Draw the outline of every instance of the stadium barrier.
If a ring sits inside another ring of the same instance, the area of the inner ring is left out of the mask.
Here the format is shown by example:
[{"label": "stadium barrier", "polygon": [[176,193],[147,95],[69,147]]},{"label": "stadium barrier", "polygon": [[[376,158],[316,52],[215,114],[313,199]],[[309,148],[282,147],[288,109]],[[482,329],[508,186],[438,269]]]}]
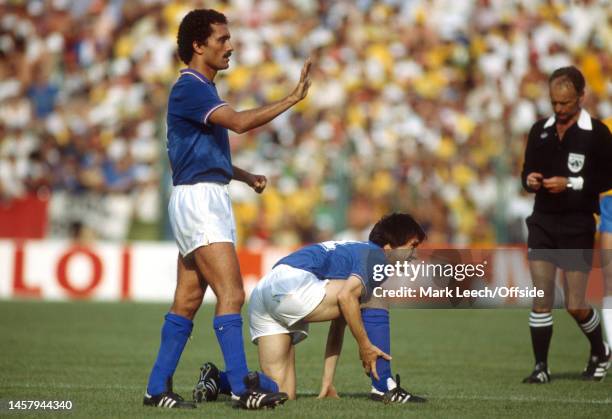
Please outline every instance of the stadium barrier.
[{"label": "stadium barrier", "polygon": [[34,194],[30,194],[21,198],[17,198],[6,201],[0,200],[0,237],[30,239],[43,238],[47,232],[48,222],[48,214],[49,198],[44,196],[38,196]]},{"label": "stadium barrier", "polygon": [[[123,244],[103,242],[88,243],[54,240],[0,240],[0,299],[18,299],[22,298],[63,301],[72,300],[166,302],[172,299],[176,278],[177,249],[173,242],[136,242]],[[486,256],[494,261],[487,280],[488,286],[502,287],[525,287],[531,285],[525,247],[489,249]],[[256,251],[241,249],[238,253],[246,291],[248,295],[262,275],[269,271],[277,260],[288,253],[287,249],[266,248]],[[592,302],[600,303],[602,294],[601,269],[593,269],[587,295]],[[522,306],[530,303],[531,298],[504,298],[496,303]],[[214,295],[208,291],[204,301],[214,301]],[[388,284],[392,287],[394,282],[390,280]]]}]

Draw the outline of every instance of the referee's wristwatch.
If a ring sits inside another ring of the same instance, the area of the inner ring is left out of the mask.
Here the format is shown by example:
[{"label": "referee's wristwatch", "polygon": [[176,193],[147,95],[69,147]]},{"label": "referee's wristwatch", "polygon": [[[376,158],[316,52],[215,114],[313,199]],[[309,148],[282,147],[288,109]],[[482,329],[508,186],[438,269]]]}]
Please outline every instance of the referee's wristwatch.
[{"label": "referee's wristwatch", "polygon": [[584,183],[584,179],[581,175],[577,177],[568,177],[566,188],[578,191],[583,189]]}]

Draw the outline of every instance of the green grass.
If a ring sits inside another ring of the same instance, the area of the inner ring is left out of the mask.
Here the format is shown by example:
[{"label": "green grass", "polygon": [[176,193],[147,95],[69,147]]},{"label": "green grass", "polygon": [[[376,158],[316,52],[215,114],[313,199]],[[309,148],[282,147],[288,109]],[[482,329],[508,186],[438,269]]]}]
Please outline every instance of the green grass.
[{"label": "green grass", "polygon": [[[160,324],[168,306],[137,304],[0,302],[0,399],[2,403],[0,417],[22,417],[33,414],[6,410],[7,400],[72,400],[72,412],[39,412],[38,416],[53,417],[192,417],[343,418],[372,417],[610,417],[612,410],[612,379],[602,383],[583,382],[578,378],[588,354],[587,342],[570,317],[562,311],[555,311],[555,328],[550,357],[553,380],[552,384],[539,386],[520,384],[521,379],[530,372],[532,361],[526,310],[415,310],[397,309],[392,311],[392,339],[393,371],[401,373],[403,386],[413,392],[428,397],[428,403],[421,405],[383,405],[368,401],[369,382],[362,372],[355,345],[347,330],[345,349],[337,372],[336,385],[343,399],[319,401],[314,396],[318,390],[327,325],[312,325],[310,338],[297,347],[298,391],[300,398],[273,411],[253,412],[236,411],[226,402],[208,403],[193,411],[162,411],[140,406],[149,371],[157,352]],[[212,307],[206,306],[199,313],[192,339],[188,344],[175,376],[175,390],[189,397],[201,363],[209,359],[221,366],[222,360],[212,328]],[[247,342],[248,363],[254,368],[257,364],[255,347]]]}]

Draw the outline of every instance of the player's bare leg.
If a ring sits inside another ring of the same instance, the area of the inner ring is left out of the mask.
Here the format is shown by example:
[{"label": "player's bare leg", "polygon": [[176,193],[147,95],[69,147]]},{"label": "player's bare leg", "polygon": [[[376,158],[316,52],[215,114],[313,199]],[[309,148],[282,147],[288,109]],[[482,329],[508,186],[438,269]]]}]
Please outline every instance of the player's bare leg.
[{"label": "player's bare leg", "polygon": [[217,299],[213,324],[225,362],[225,374],[230,385],[231,391],[235,396],[239,396],[239,406],[250,409],[268,406],[272,407],[284,402],[287,396],[276,391],[276,384],[265,380],[251,380],[246,361],[242,331],[243,322],[240,313],[245,297],[238,259],[233,242],[219,242],[203,246],[194,251],[194,260],[199,272],[204,278],[215,294]]},{"label": "player's bare leg", "polygon": [[173,303],[162,328],[162,339],[157,359],[152,370],[143,403],[147,406],[178,408],[194,408],[195,404],[189,401],[185,401],[182,397],[174,392],[172,386],[172,376],[177,366],[185,345],[193,327],[192,321],[200,306],[207,286],[202,275],[197,270],[193,262],[179,255],[177,262],[177,283]]},{"label": "player's bare leg", "polygon": [[587,304],[586,299],[586,292],[588,280],[588,273],[577,271],[565,272],[565,278],[564,285],[566,297],[566,307],[568,311],[574,318],[589,341],[591,346],[589,359],[582,375],[586,379],[600,381],[605,377],[610,361],[610,350],[604,342],[600,318],[598,312]]},{"label": "player's bare leg", "polygon": [[552,308],[554,303],[555,283],[556,267],[553,263],[542,260],[529,260],[529,266],[533,285],[539,290],[544,290],[544,297],[534,297],[532,303],[532,310],[529,317],[529,324],[533,350],[535,361],[535,367],[530,376],[526,377],[523,381],[525,383],[547,383],[550,379],[550,373],[548,369],[547,362],[548,353],[553,330]]},{"label": "player's bare leg", "polygon": [[260,366],[263,372],[278,384],[281,392],[286,392],[291,400],[296,399],[295,356],[295,347],[292,343],[290,334],[279,334],[260,337],[257,341]]},{"label": "player's bare leg", "polygon": [[194,259],[198,269],[215,294],[217,301],[215,311],[216,316],[240,313],[243,303],[244,305],[245,295],[237,255],[235,249],[234,244],[230,242],[223,242],[221,243],[213,243],[199,248],[194,251]]},{"label": "player's bare leg", "polygon": [[192,320],[200,307],[207,287],[207,284],[203,276],[199,273],[195,264],[193,258],[185,258],[179,254],[177,264],[177,284],[173,303],[170,310],[171,312]]},{"label": "player's bare leg", "polygon": [[326,295],[316,308],[304,318],[304,321],[309,322],[322,322],[332,320],[339,317],[341,314],[338,304],[338,294],[344,285],[345,281],[341,280],[330,280],[325,287]]}]

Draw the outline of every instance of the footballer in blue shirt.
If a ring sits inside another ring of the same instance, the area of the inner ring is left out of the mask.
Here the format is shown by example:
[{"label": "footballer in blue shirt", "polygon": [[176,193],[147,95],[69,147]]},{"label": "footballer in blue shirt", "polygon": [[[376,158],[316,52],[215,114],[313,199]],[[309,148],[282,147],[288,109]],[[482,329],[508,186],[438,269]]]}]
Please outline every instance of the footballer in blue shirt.
[{"label": "footballer in blue shirt", "polygon": [[[373,400],[396,403],[425,402],[423,398],[411,394],[399,386],[399,376],[394,380],[391,373],[389,310],[370,303],[375,287],[381,286],[384,280],[374,276],[375,266],[410,259],[414,250],[426,237],[420,225],[408,214],[393,213],[379,220],[372,229],[368,242],[350,241],[330,241],[307,246],[278,261],[271,271],[263,277],[254,290],[249,301],[249,318],[251,339],[258,347],[260,365],[264,373],[276,383],[293,400],[296,396],[295,345],[308,336],[308,323],[331,321],[325,352],[324,370],[319,398],[338,398],[333,382],[336,366],[342,346],[345,327],[348,326],[357,343],[362,364],[372,383],[370,396]],[[212,388],[219,388],[221,392],[228,392],[227,387],[216,377],[220,374],[214,365],[207,363],[209,369],[215,372],[207,377],[213,380]]]},{"label": "footballer in blue shirt", "polygon": [[[179,58],[188,66],[182,70],[169,95],[167,115],[167,149],[172,171],[173,189],[169,204],[170,221],[179,250],[177,283],[173,303],[162,327],[160,348],[148,382],[143,405],[172,408],[195,408],[195,403],[185,400],[173,391],[171,383],[173,375],[193,326],[193,319],[202,302],[206,290],[209,285],[217,298],[213,325],[225,363],[225,370],[221,377],[230,389],[233,397],[239,407],[250,409],[273,407],[284,402],[288,396],[278,391],[278,386],[263,374],[249,373],[244,352],[241,311],[245,296],[235,246],[235,223],[227,185],[232,180],[244,182],[260,194],[266,186],[266,176],[255,175],[232,165],[227,129],[243,133],[267,123],[306,97],[311,82],[309,77],[310,61],[305,62],[296,88],[282,100],[252,110],[236,111],[219,97],[214,81],[218,72],[228,68],[233,49],[226,16],[216,11],[205,8],[189,11],[180,24],[177,38]],[[206,397],[206,392],[194,392],[194,398]],[[203,369],[202,374],[204,378],[211,372]]]}]

